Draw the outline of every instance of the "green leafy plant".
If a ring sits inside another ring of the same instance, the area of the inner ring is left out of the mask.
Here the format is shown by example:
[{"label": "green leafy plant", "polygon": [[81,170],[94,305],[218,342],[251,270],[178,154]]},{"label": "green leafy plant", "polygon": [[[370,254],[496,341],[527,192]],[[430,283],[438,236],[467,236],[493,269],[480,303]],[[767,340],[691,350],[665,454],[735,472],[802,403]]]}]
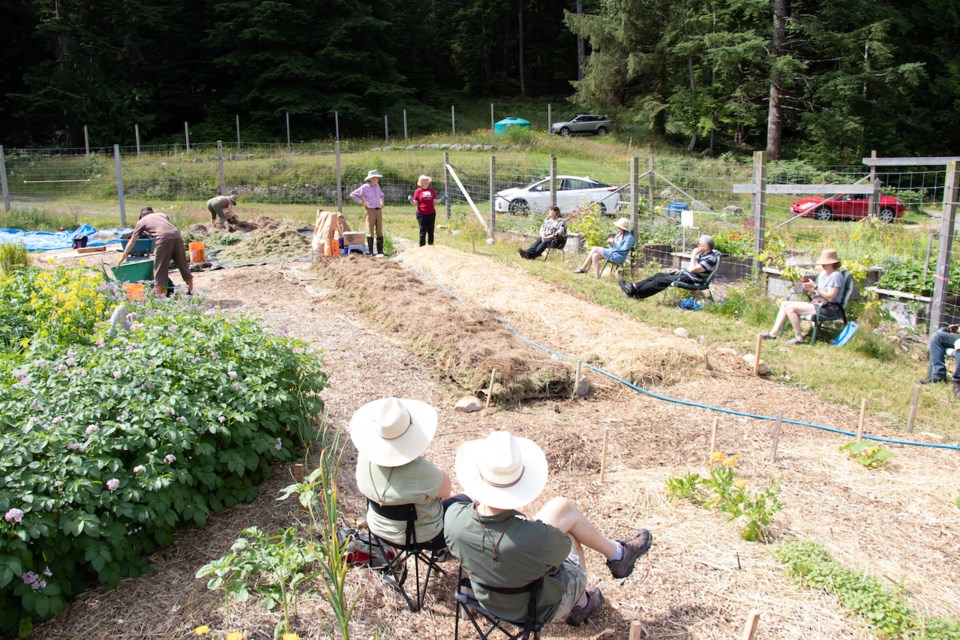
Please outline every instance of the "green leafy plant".
[{"label": "green leafy plant", "polygon": [[[142,555],[169,541],[175,528],[186,523],[203,524],[209,514],[255,498],[257,484],[271,471],[273,459],[290,460],[298,444],[312,437],[315,418],[324,407],[318,393],[327,386],[318,358],[303,343],[267,334],[254,319],[242,317],[228,319],[206,312],[192,299],[152,301],[136,307],[139,317],[131,329],[109,338],[105,324],[95,325],[89,340],[68,344],[65,335],[35,335],[25,350],[0,360],[0,477],[4,478],[0,497],[0,619],[0,633],[6,633],[32,618],[41,620],[62,610],[66,602],[95,579],[111,584],[149,569]],[[78,327],[96,320],[78,316]],[[10,307],[9,298],[0,300],[0,308]]]},{"label": "green leafy plant", "polygon": [[0,274],[5,274],[31,265],[31,261],[30,255],[22,243],[4,243],[0,245]]},{"label": "green leafy plant", "polygon": [[569,225],[570,233],[583,234],[586,246],[607,246],[607,238],[615,232],[612,221],[601,213],[598,204],[575,208]]},{"label": "green leafy plant", "polygon": [[749,234],[740,229],[728,229],[712,235],[715,245],[715,249],[726,255],[733,256],[746,256],[753,255],[754,248],[752,230]]},{"label": "green leafy plant", "polygon": [[855,441],[846,444],[840,447],[840,451],[847,451],[850,457],[866,467],[872,469],[877,469],[886,465],[892,457],[893,453],[873,442],[867,441]]},{"label": "green leafy plant", "polygon": [[696,504],[701,504],[704,499],[703,488],[704,480],[700,474],[692,472],[680,477],[671,477],[666,480],[668,491],[668,497],[672,500],[687,500]]},{"label": "green leafy plant", "polygon": [[932,618],[924,619],[914,611],[901,599],[887,591],[879,580],[861,571],[853,571],[832,558],[820,544],[810,540],[785,542],[776,548],[775,553],[778,560],[785,565],[788,572],[797,579],[802,587],[819,590],[831,594],[843,605],[861,617],[879,638],[896,638],[938,640],[954,639],[960,636],[960,620],[953,618]]}]

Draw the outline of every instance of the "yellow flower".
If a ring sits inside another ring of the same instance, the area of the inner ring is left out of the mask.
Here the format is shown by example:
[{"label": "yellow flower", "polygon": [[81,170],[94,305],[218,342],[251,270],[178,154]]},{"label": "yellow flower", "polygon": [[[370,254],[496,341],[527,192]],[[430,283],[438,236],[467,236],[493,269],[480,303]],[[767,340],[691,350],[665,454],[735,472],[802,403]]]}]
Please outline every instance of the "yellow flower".
[{"label": "yellow flower", "polygon": [[298,634],[294,633],[284,633],[282,636],[282,640],[300,640],[300,636]]},{"label": "yellow flower", "polygon": [[731,456],[731,457],[723,459],[723,464],[728,467],[732,467],[736,466],[739,460],[740,455]]},{"label": "yellow flower", "polygon": [[741,489],[741,490],[745,488],[747,484],[746,480],[742,479],[738,479],[734,484],[736,488]]},{"label": "yellow flower", "polygon": [[235,631],[227,634],[225,640],[243,640],[243,633],[239,631]]},{"label": "yellow flower", "polygon": [[711,458],[711,463],[718,463],[723,461],[724,457],[723,453],[719,451],[713,451]]},{"label": "yellow flower", "polygon": [[194,634],[198,636],[204,636],[209,634],[211,630],[208,625],[202,625],[195,628]]}]

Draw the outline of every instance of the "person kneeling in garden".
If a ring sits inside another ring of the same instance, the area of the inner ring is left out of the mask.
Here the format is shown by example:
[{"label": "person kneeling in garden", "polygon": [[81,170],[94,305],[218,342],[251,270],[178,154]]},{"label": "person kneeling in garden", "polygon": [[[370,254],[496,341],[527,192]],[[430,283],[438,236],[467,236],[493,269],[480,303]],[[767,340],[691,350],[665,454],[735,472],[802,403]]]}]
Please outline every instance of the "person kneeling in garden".
[{"label": "person kneeling in garden", "polygon": [[613,578],[625,578],[631,574],[637,560],[649,550],[653,538],[644,528],[627,541],[611,540],[603,535],[570,500],[559,496],[550,500],[530,520],[517,511],[537,498],[546,485],[548,470],[545,455],[536,442],[496,430],[481,440],[468,441],[461,446],[456,456],[456,475],[463,488],[476,502],[452,504],[447,510],[444,530],[449,549],[470,577],[475,597],[486,610],[505,620],[522,624],[528,619],[529,586],[540,580],[536,596],[536,622],[545,623],[562,617],[570,626],[579,626],[602,605],[603,597],[598,587],[588,590],[583,546],[602,553]]},{"label": "person kneeling in garden", "polygon": [[661,272],[643,280],[632,283],[625,281],[622,276],[618,279],[622,290],[627,296],[640,299],[649,297],[666,289],[676,282],[683,282],[695,285],[701,285],[717,266],[721,255],[714,248],[714,242],[712,236],[704,235],[698,239],[698,247],[694,251],[691,257],[689,266],[684,269],[675,269],[669,272]]},{"label": "person kneeling in garden", "polygon": [[560,215],[560,208],[553,204],[548,210],[548,216],[544,221],[540,229],[539,236],[526,250],[518,249],[519,255],[526,259],[536,259],[548,248],[563,248],[566,241],[567,233],[566,222]]}]

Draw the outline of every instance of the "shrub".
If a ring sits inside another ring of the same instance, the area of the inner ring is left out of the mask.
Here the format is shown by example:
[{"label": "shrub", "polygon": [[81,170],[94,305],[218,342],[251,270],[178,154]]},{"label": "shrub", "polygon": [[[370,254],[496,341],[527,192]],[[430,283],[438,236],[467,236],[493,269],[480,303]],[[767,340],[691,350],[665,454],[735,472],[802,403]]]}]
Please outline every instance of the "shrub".
[{"label": "shrub", "polygon": [[33,339],[25,352],[0,362],[0,479],[0,511],[8,516],[0,524],[0,633],[13,629],[22,615],[21,625],[56,614],[93,578],[112,584],[147,569],[140,555],[170,541],[174,528],[185,523],[203,524],[210,511],[219,511],[255,497],[255,487],[270,470],[272,459],[290,460],[295,446],[310,434],[313,419],[323,407],[318,394],[327,385],[318,360],[303,344],[268,334],[252,319],[227,320],[173,300],[140,309],[144,317],[130,329],[108,339],[101,324],[96,342],[69,345],[48,337]]},{"label": "shrub", "polygon": [[22,268],[30,266],[31,262],[30,255],[22,243],[5,243],[0,245],[0,274],[9,273]]}]

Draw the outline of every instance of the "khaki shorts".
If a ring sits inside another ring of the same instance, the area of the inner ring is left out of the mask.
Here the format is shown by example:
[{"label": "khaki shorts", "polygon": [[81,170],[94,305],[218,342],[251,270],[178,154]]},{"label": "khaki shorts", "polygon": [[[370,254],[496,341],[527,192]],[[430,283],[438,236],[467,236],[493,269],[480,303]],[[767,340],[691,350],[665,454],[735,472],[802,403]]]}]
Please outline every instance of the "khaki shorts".
[{"label": "khaki shorts", "polygon": [[581,565],[577,551],[573,548],[564,561],[562,567],[565,579],[566,590],[559,604],[558,609],[552,620],[565,619],[586,590],[586,574],[584,569]]}]

